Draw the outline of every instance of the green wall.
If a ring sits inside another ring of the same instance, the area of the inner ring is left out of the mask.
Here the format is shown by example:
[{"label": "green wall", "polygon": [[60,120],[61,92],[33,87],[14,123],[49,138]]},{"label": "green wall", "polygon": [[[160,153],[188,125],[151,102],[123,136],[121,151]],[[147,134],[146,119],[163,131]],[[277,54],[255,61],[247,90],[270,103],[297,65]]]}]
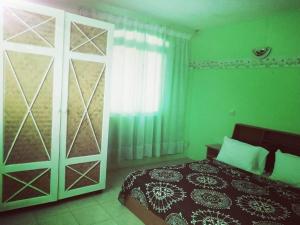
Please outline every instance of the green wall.
[{"label": "green wall", "polygon": [[[221,143],[225,135],[230,136],[233,130],[234,124],[238,122],[271,128],[300,133],[300,67],[288,68],[278,68],[221,69],[190,70],[189,77],[189,83],[186,120],[186,136],[189,146],[186,152],[188,156],[194,159],[203,159],[206,154],[205,144],[212,143]],[[300,56],[300,11],[285,13],[260,19],[206,29],[197,33],[191,40],[191,60],[225,60],[246,58],[247,59],[252,57],[251,49],[268,46],[273,48],[270,57],[287,57]]]}]

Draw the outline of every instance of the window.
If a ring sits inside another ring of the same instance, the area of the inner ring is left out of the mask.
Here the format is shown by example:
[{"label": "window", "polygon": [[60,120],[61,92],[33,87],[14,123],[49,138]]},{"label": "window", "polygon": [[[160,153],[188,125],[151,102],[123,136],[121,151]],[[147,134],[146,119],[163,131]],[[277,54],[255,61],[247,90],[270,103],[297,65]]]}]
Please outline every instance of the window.
[{"label": "window", "polygon": [[156,37],[156,36],[133,31],[116,31],[115,38],[115,43],[113,51],[113,65],[111,79],[111,112],[119,114],[154,113],[158,111],[160,106],[161,84],[163,69],[163,49],[165,46],[163,39]]}]

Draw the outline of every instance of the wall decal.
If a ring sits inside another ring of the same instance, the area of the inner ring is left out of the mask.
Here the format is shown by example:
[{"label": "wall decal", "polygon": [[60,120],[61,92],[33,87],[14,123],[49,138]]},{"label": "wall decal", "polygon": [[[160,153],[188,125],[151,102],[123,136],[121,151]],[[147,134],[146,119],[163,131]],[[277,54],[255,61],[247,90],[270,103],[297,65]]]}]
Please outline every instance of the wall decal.
[{"label": "wall decal", "polygon": [[191,60],[189,64],[189,68],[193,70],[212,69],[227,69],[248,68],[269,68],[290,67],[300,67],[300,56],[296,56],[298,57],[281,58],[277,58],[253,59],[245,59],[223,60]]}]

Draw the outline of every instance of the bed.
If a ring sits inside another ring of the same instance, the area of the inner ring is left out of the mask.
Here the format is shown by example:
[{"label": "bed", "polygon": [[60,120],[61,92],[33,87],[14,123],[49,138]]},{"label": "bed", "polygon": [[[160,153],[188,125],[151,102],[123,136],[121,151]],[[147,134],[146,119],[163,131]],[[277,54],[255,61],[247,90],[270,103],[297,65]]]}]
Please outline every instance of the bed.
[{"label": "bed", "polygon": [[[194,224],[217,225],[299,225],[300,217],[300,190],[279,182],[272,181],[265,176],[259,176],[231,166],[213,159],[199,161],[145,170],[138,170],[131,173],[126,177],[119,196],[119,200],[146,224],[157,225],[177,225]],[[286,153],[300,155],[300,135],[240,124],[236,124],[233,134],[233,138],[250,144],[261,146],[269,150],[269,154],[266,167],[267,171],[272,172],[275,151],[279,148]]]}]

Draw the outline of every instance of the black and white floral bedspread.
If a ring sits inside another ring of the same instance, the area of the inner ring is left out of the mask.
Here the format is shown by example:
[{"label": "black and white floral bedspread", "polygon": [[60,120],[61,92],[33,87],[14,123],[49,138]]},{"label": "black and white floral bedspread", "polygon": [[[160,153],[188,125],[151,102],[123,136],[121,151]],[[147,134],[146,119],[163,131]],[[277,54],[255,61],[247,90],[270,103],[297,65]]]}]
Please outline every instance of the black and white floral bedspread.
[{"label": "black and white floral bedspread", "polygon": [[209,225],[296,225],[300,224],[300,189],[293,188],[277,182],[272,181],[262,176],[257,176],[215,160],[204,160],[180,165],[176,165],[146,170],[138,170],[128,175],[125,180],[118,199],[122,202],[129,196],[133,197],[149,210],[164,220],[167,224],[174,225],[198,224]]}]

